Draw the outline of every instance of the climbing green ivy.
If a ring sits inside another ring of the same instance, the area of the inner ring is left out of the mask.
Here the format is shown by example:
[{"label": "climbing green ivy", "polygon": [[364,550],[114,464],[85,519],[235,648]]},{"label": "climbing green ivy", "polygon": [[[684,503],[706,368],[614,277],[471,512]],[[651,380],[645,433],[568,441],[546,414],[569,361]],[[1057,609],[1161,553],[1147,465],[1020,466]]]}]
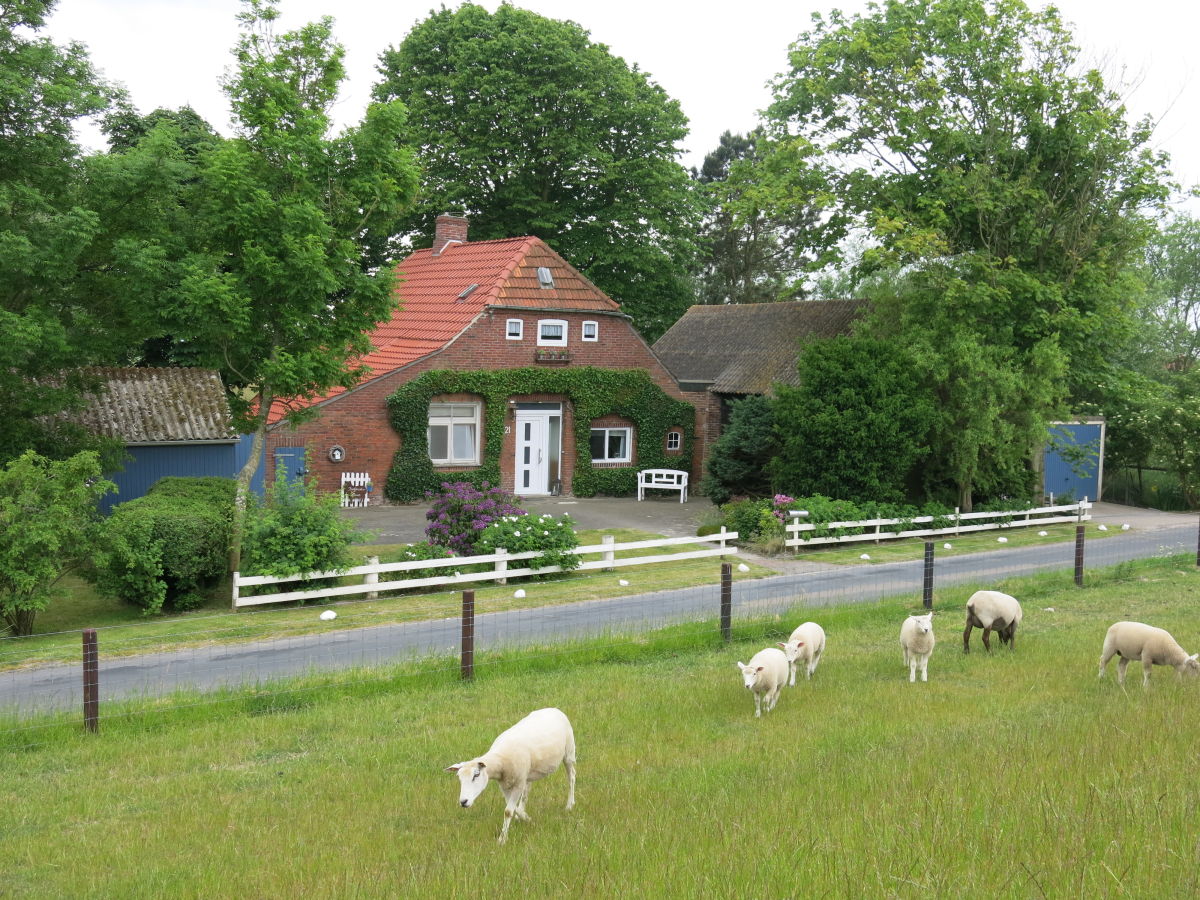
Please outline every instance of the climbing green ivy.
[{"label": "climbing green ivy", "polygon": [[[477,486],[500,484],[500,461],[508,399],[534,394],[560,394],[573,405],[576,459],[571,491],[577,496],[626,495],[636,491],[636,468],[593,468],[589,440],[592,420],[611,414],[631,419],[637,432],[637,468],[689,468],[693,450],[695,410],[691,404],[671,398],[642,370],[613,370],[590,367],[564,369],[528,368],[463,372],[440,370],[424,373],[403,386],[388,398],[390,422],[402,439],[384,489],[388,499],[403,503],[423,498],[426,491],[437,490],[444,480],[467,481]],[[433,396],[464,393],[480,396],[484,406],[484,444],[482,465],[468,471],[450,473],[434,471],[427,449],[428,406]],[[682,454],[665,454],[666,432],[672,427],[682,430]]]}]

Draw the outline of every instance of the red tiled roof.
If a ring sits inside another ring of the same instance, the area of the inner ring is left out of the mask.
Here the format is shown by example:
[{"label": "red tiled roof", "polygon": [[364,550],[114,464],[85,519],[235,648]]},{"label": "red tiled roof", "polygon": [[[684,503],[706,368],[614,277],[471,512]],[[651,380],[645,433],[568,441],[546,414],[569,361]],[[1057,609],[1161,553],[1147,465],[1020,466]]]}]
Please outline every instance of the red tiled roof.
[{"label": "red tiled roof", "polygon": [[[617,311],[621,308],[537,237],[523,237],[450,244],[436,257],[430,249],[417,250],[396,266],[400,280],[397,289],[402,307],[387,321],[380,323],[370,335],[373,349],[358,362],[368,367],[372,373],[365,381],[388,373],[438,350],[458,336],[488,306],[570,311]],[[273,425],[290,409],[324,402],[345,391],[341,387],[313,400],[276,401],[269,420]],[[547,267],[553,275],[554,288],[542,288],[537,275],[538,267]],[[463,298],[462,294],[472,285],[478,286]]]}]

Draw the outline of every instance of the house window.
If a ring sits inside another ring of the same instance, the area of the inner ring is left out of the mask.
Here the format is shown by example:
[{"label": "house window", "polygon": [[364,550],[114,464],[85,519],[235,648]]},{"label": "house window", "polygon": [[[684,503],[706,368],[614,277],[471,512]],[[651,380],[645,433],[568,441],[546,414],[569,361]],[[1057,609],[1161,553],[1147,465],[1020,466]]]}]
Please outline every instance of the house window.
[{"label": "house window", "polygon": [[506,336],[508,340],[521,340],[523,337],[523,319],[508,319],[506,326]]},{"label": "house window", "polygon": [[598,341],[598,323],[594,321],[584,321],[582,324],[582,332],[581,337],[584,342],[594,342]]},{"label": "house window", "polygon": [[537,346],[552,346],[563,347],[567,346],[567,323],[563,320],[539,320]]},{"label": "house window", "polygon": [[666,450],[671,451],[679,451],[681,448],[681,432],[673,430],[667,433],[666,444]]},{"label": "house window", "polygon": [[431,403],[429,407],[428,443],[430,459],[436,464],[478,464],[480,403]]},{"label": "house window", "polygon": [[631,442],[631,429],[627,427],[618,428],[593,428],[590,432],[590,443],[592,462],[597,463],[627,462],[631,460],[630,452]]}]

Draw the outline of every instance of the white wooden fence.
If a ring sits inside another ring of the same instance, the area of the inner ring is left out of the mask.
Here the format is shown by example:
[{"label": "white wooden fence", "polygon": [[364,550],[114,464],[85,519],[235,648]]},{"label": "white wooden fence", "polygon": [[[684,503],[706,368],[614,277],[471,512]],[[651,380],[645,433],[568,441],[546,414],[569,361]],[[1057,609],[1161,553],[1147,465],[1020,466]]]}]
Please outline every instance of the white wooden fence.
[{"label": "white wooden fence", "polygon": [[[940,535],[951,535],[988,530],[1047,525],[1059,523],[1081,523],[1091,518],[1088,511],[1093,505],[1085,498],[1078,503],[1058,506],[1047,506],[1022,510],[962,513],[957,510],[950,518],[954,524],[939,528],[925,528],[915,527],[900,531],[882,531],[885,527],[906,524],[914,526],[931,523],[935,516],[921,516],[910,519],[880,519],[832,522],[822,525],[800,521],[798,517],[784,526],[788,536],[784,545],[795,548],[823,544],[869,541],[878,542],[882,540]],[[850,533],[805,537],[804,535],[820,528],[839,529],[863,529],[862,533]]]},{"label": "white wooden fence", "polygon": [[[232,603],[234,608],[291,601],[350,596],[385,591],[494,581],[503,584],[507,578],[561,572],[561,566],[538,567],[532,562],[542,555],[538,550],[511,554],[500,549],[494,554],[431,560],[416,560],[358,566],[339,572],[318,572],[283,577],[265,576],[243,576],[236,571],[232,577]],[[612,536],[605,535],[601,544],[576,547],[571,552],[579,556],[601,554],[600,559],[584,560],[575,571],[602,570],[655,563],[739,554],[738,548],[727,543],[738,538],[737,532],[728,532],[723,526],[720,532],[701,537],[665,538],[617,543]],[[340,585],[247,596],[240,595],[243,588],[302,581],[338,579],[363,576],[363,583]],[[691,551],[622,557],[617,554],[628,551],[682,546],[691,544],[710,545]],[[447,574],[420,578],[404,577],[402,573],[429,569],[446,569]],[[481,564],[492,566],[489,570],[470,572],[460,570]],[[392,580],[384,581],[378,577],[384,573],[401,573]],[[510,564],[530,561],[524,566],[510,569]]]}]

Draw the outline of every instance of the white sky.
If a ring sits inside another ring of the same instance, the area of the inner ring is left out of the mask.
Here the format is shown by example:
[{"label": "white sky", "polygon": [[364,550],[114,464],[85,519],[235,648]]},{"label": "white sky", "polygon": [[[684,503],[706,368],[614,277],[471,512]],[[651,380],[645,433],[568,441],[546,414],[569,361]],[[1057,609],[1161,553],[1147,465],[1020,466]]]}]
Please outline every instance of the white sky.
[{"label": "white sky", "polygon": [[[767,82],[786,68],[788,45],[809,26],[811,13],[837,7],[852,13],[866,6],[859,0],[745,0],[710,4],[672,0],[519,0],[515,4],[553,18],[574,20],[630,64],[636,63],[681,104],[692,125],[682,162],[697,166],[725,129],[745,132],[757,123],[757,112],[771,101]],[[219,130],[228,131],[228,107],[218,85],[237,35],[238,0],[61,0],[45,31],[59,43],[75,39],[88,46],[92,60],[108,79],[124,84],[142,113],[189,104]],[[1155,144],[1170,153],[1176,178],[1186,186],[1200,184],[1200,64],[1194,54],[1200,27],[1200,3],[1190,0],[1063,0],[1056,4],[1071,24],[1086,61],[1100,65],[1112,87],[1122,80],[1130,85],[1121,90],[1133,118],[1149,115],[1158,121]],[[426,17],[440,0],[282,0],[283,29],[330,14],[335,18],[335,37],[346,46],[348,75],[335,116],[341,125],[357,123],[368,100],[381,51],[401,41],[414,23]],[[80,132],[86,145],[103,148],[102,137],[93,129]],[[481,5],[494,11],[499,0],[482,0]]]}]

